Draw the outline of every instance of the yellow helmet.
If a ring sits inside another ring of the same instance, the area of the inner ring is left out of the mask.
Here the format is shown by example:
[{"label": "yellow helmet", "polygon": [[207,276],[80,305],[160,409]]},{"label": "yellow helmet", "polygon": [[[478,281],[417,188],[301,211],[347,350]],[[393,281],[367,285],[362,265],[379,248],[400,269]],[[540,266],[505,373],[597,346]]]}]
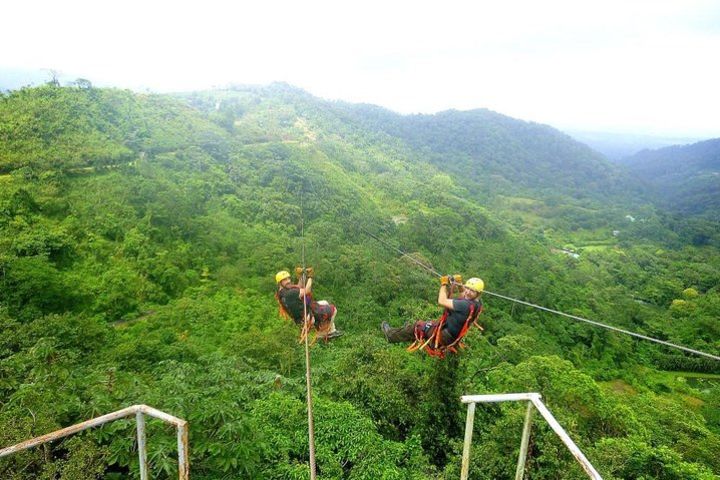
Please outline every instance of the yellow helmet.
[{"label": "yellow helmet", "polygon": [[278,284],[283,280],[289,278],[291,278],[290,272],[282,270],[284,271],[279,271],[275,276],[276,283],[278,283]]},{"label": "yellow helmet", "polygon": [[484,288],[484,284],[483,280],[479,278],[474,277],[469,279],[468,279],[466,283],[465,282],[464,287],[472,290],[478,293],[479,293],[483,292]]}]

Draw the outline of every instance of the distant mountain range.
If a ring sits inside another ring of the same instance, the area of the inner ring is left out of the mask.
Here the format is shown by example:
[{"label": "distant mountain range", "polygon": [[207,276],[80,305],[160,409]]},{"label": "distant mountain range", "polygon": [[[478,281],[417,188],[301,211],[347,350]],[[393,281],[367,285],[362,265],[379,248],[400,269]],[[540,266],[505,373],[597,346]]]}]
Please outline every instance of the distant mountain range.
[{"label": "distant mountain range", "polygon": [[645,150],[625,159],[621,163],[629,169],[634,176],[652,186],[656,201],[663,206],[672,210],[690,214],[704,213],[716,219],[720,219],[720,138],[683,146],[673,146],[655,150]]},{"label": "distant mountain range", "polygon": [[[256,110],[256,102],[278,103],[303,113],[329,133],[364,137],[361,142],[369,142],[418,162],[426,162],[450,175],[458,186],[483,203],[499,197],[530,197],[554,204],[560,203],[581,205],[589,199],[597,203],[629,206],[648,202],[648,191],[656,203],[675,211],[692,214],[710,212],[720,207],[719,140],[700,142],[685,146],[674,146],[651,151],[647,148],[690,142],[695,139],[574,131],[569,131],[569,135],[549,126],[515,119],[486,109],[463,111],[450,110],[431,115],[401,115],[384,108],[372,105],[325,101],[287,84],[277,83],[266,87],[239,86],[229,91],[211,93],[212,101],[202,107],[208,111],[218,110],[213,115],[242,117],[247,112]],[[16,89],[33,84],[44,84],[52,78],[51,71],[0,69],[0,90]],[[57,78],[62,85],[76,79],[62,75]],[[283,119],[271,119],[282,125]]]},{"label": "distant mountain range", "polygon": [[462,185],[483,185],[483,195],[526,193],[530,190],[541,190],[547,194],[560,192],[571,197],[605,196],[624,182],[621,171],[592,149],[550,126],[516,119],[485,109],[464,111],[450,110],[431,115],[401,115],[377,106],[350,104],[336,104],[333,108],[341,112],[343,120],[367,130],[391,136],[426,154],[431,162],[449,173],[455,174]]},{"label": "distant mountain range", "polygon": [[695,143],[705,138],[678,136],[660,136],[625,133],[616,133],[584,131],[571,129],[563,130],[577,140],[587,145],[606,156],[610,160],[617,161],[647,149],[656,149],[676,145],[683,145]]}]

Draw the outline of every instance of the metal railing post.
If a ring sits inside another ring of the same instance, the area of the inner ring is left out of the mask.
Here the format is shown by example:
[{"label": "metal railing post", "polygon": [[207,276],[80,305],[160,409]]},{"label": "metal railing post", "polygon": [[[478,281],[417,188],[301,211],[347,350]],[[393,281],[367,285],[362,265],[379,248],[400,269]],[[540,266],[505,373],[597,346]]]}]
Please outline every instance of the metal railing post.
[{"label": "metal railing post", "polygon": [[178,464],[179,480],[189,480],[189,455],[188,422],[146,405],[135,405],[69,427],[4,448],[0,449],[0,458],[49,442],[55,441],[74,434],[117,420],[135,416],[137,434],[138,454],[140,462],[140,474],[141,480],[149,480],[146,444],[146,424],[144,415],[159,419],[177,427],[178,455]]},{"label": "metal railing post", "polygon": [[474,421],[474,417],[476,404],[472,402],[468,404],[463,451],[461,473],[461,480],[467,480],[469,472],[470,454],[470,448],[472,440]]},{"label": "metal railing post", "polygon": [[600,475],[552,415],[542,401],[540,393],[526,393],[477,395],[466,395],[461,397],[461,402],[468,404],[468,418],[466,427],[461,474],[461,480],[468,480],[470,445],[472,438],[472,429],[475,403],[491,403],[511,401],[530,401],[526,413],[521,444],[516,472],[516,480],[522,480],[524,473],[530,435],[532,412],[533,406],[544,419],[545,419],[551,428],[555,432],[591,479],[596,480],[603,480]]},{"label": "metal railing post", "polygon": [[566,446],[590,478],[594,480],[603,480],[600,475],[581,451],[577,445],[573,441],[543,403],[538,398],[531,400],[535,407]]},{"label": "metal railing post", "polygon": [[141,480],[148,480],[148,466],[147,461],[146,442],[145,421],[143,411],[137,411],[136,414],[137,440],[138,452],[140,467],[140,476]]},{"label": "metal railing post", "polygon": [[528,400],[528,403],[523,430],[520,449],[516,471],[515,480],[523,480],[524,476],[526,460],[528,451],[529,440],[531,428],[533,408],[532,402]]},{"label": "metal railing post", "polygon": [[187,422],[177,426],[178,457],[179,480],[189,480],[189,458],[188,435],[188,429]]}]

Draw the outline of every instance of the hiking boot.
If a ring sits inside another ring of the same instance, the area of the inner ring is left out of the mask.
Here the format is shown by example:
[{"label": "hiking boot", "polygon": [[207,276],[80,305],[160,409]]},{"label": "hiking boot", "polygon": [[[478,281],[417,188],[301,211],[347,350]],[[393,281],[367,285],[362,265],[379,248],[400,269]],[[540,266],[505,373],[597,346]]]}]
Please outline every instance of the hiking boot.
[{"label": "hiking boot", "polygon": [[381,330],[382,330],[385,336],[388,341],[390,340],[388,335],[389,333],[390,328],[391,328],[388,322],[382,322],[381,326]]}]

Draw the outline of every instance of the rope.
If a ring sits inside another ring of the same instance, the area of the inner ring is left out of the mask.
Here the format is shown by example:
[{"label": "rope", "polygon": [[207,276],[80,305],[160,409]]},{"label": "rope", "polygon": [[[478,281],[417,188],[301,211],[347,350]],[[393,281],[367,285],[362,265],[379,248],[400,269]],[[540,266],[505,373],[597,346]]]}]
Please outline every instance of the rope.
[{"label": "rope", "polygon": [[435,270],[430,266],[418,260],[412,256],[403,251],[399,248],[383,240],[379,237],[370,232],[359,225],[356,226],[367,235],[381,243],[385,245],[389,248],[394,250],[401,254],[401,256],[406,258],[412,261],[412,262],[438,277],[443,276]]},{"label": "rope", "polygon": [[[309,345],[309,338],[310,323],[307,312],[307,303],[305,298],[303,298],[303,307],[305,351],[307,404],[308,418],[309,452],[310,472],[311,480],[316,480],[315,444],[314,433],[313,408],[311,378],[310,352]],[[306,289],[307,281],[305,270],[305,250],[304,227],[304,203],[302,191],[301,192],[301,235],[302,253],[301,257],[302,261],[302,287]]]}]

